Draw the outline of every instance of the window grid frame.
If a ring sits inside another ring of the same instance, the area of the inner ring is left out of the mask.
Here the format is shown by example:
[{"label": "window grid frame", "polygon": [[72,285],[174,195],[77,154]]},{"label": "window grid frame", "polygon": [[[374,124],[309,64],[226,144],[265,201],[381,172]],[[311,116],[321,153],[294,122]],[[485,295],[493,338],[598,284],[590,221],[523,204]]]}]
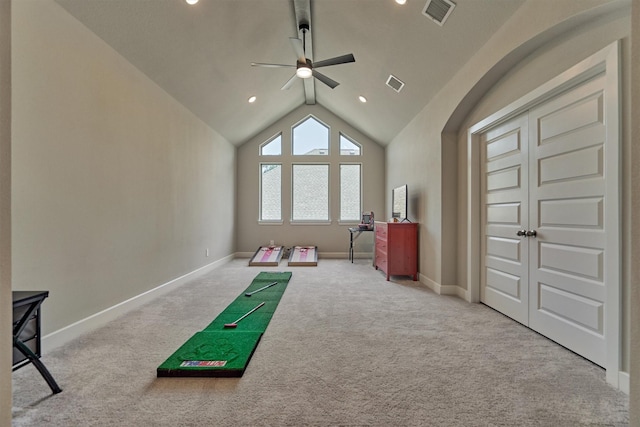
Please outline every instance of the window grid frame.
[{"label": "window grid frame", "polygon": [[[282,189],[283,177],[282,171],[284,170],[282,162],[259,162],[259,189],[258,222],[261,224],[283,224],[283,203],[283,193]],[[279,194],[280,202],[279,200],[280,218],[278,219],[263,219],[263,166],[269,166],[269,164],[280,168],[280,183]]]},{"label": "window grid frame", "polygon": [[[332,222],[331,213],[331,163],[327,161],[328,162],[291,162],[291,183],[290,192],[291,200],[290,223],[291,225],[302,224],[306,225],[313,224],[329,224]],[[295,212],[294,207],[296,201],[294,193],[295,191],[295,174],[294,170],[296,166],[315,166],[326,166],[327,190],[327,219],[295,219],[294,216]]]},{"label": "window grid frame", "polygon": [[[339,152],[341,157],[359,157],[363,156],[363,148],[362,144],[358,143],[355,139],[349,136],[345,133],[341,131],[339,132],[338,141],[338,146]],[[342,138],[344,138],[352,144],[358,147],[360,153],[356,154],[342,154],[342,148],[341,144],[342,142]]]},{"label": "window grid frame", "polygon": [[[269,138],[265,141],[259,145],[259,157],[271,157],[282,156],[282,148],[283,132],[281,131]],[[278,154],[263,154],[263,148],[273,142],[280,137],[280,153]]]},{"label": "window grid frame", "polygon": [[[363,166],[362,162],[340,162],[338,166],[339,166],[339,211],[339,223],[347,224],[348,223],[360,223],[363,206]],[[359,199],[358,202],[358,210],[357,217],[353,219],[348,219],[342,218],[342,198],[343,190],[342,183],[343,185],[342,176],[342,166],[358,166],[359,171],[358,176],[359,181],[358,184]]]}]

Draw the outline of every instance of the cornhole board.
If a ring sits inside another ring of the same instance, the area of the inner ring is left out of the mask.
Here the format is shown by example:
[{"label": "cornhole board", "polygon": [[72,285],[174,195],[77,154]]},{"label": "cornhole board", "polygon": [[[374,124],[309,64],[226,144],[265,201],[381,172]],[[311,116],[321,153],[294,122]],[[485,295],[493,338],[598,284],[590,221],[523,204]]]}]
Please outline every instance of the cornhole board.
[{"label": "cornhole board", "polygon": [[291,251],[288,263],[288,266],[317,266],[317,246],[294,246]]},{"label": "cornhole board", "polygon": [[278,266],[284,252],[284,246],[261,246],[254,254],[249,263],[249,266]]}]

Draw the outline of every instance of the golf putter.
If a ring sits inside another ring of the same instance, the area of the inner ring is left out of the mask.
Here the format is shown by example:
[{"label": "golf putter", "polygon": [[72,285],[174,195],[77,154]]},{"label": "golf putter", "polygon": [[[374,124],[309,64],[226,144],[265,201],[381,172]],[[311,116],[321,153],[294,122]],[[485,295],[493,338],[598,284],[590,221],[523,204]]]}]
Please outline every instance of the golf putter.
[{"label": "golf putter", "polygon": [[259,289],[249,293],[245,293],[245,296],[250,297],[254,294],[266,289],[270,287],[278,284],[277,280],[276,282],[273,282]]},{"label": "golf putter", "polygon": [[237,327],[237,323],[239,322],[257,310],[265,304],[265,302],[263,302],[258,305],[232,323],[225,324],[223,328],[235,328]]}]

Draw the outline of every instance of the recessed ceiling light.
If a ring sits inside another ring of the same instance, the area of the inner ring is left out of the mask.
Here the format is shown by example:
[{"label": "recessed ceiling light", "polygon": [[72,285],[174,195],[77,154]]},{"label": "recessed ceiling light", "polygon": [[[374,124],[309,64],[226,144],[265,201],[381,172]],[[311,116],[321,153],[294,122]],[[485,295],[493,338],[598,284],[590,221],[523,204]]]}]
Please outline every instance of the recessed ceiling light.
[{"label": "recessed ceiling light", "polygon": [[[252,97],[248,98],[248,102],[250,103],[254,103],[256,100],[257,99],[256,96],[250,96]],[[190,0],[192,1],[194,0]]]},{"label": "recessed ceiling light", "polygon": [[366,103],[367,101],[367,99],[363,96],[362,95],[357,98],[361,101],[359,102]]},{"label": "recessed ceiling light", "polygon": [[192,5],[196,5],[194,4],[198,3],[199,0],[185,0],[187,4]]},{"label": "recessed ceiling light", "polygon": [[406,2],[406,0],[395,0],[397,4],[402,5],[404,5]]}]

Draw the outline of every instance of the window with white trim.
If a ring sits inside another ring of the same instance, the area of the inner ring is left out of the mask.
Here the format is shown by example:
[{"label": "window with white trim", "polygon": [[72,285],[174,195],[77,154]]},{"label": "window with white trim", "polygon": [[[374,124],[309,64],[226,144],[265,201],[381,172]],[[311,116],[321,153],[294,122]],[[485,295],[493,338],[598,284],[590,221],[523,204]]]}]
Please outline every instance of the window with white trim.
[{"label": "window with white trim", "polygon": [[260,221],[282,221],[282,164],[260,164]]},{"label": "window with white trim", "polygon": [[[287,217],[293,223],[331,223],[331,205],[339,204],[333,210],[341,223],[356,223],[360,221],[363,202],[363,167],[361,162],[341,162],[337,159],[346,160],[346,156],[361,156],[363,147],[360,143],[341,132],[332,140],[330,127],[313,116],[309,115],[290,128],[291,138],[281,132],[264,141],[259,147],[259,155],[264,162],[260,162],[259,222],[264,223],[283,223],[283,217]],[[285,194],[288,206],[283,206],[283,183],[287,183],[289,194]],[[327,156],[320,162],[313,162],[311,158],[304,156]],[[330,150],[338,151],[338,156],[330,156]],[[335,173],[331,173],[331,166],[338,168]]]},{"label": "window with white trim", "polygon": [[280,133],[264,143],[260,147],[260,156],[270,156],[281,155],[282,134]]},{"label": "window with white trim", "polygon": [[361,164],[340,164],[340,221],[359,221],[361,217]]},{"label": "window with white trim", "polygon": [[329,155],[329,127],[312,116],[310,116],[292,128],[292,155]]},{"label": "window with white trim", "polygon": [[329,164],[292,164],[292,221],[329,221]]},{"label": "window with white trim", "polygon": [[361,155],[361,145],[356,142],[352,139],[340,132],[340,155],[353,155],[357,156]]}]

